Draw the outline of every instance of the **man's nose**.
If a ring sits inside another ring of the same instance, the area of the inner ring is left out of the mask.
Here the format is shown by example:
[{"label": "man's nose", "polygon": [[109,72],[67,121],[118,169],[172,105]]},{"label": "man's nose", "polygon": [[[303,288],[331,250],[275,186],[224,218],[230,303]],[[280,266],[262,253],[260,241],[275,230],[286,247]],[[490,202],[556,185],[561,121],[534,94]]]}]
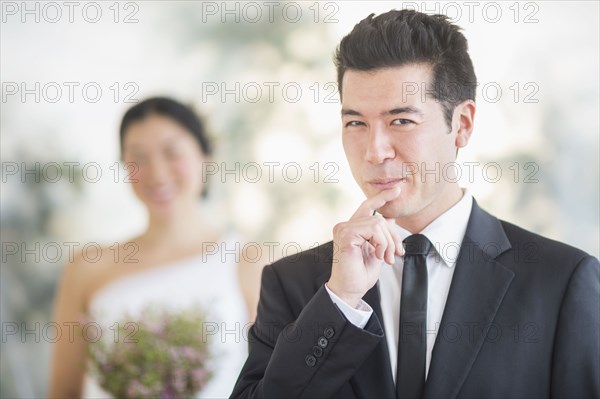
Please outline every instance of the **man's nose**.
[{"label": "man's nose", "polygon": [[369,135],[365,157],[366,161],[373,164],[382,164],[385,160],[394,158],[395,154],[393,147],[391,144],[391,139],[390,135],[383,126],[379,125],[370,126]]}]

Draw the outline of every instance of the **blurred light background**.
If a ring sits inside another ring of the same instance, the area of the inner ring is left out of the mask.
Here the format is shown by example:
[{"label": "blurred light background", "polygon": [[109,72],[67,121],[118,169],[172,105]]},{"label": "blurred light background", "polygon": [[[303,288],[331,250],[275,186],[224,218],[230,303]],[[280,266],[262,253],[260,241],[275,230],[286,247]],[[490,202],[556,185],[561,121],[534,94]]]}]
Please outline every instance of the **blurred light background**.
[{"label": "blurred light background", "polygon": [[[2,2],[1,46],[1,147],[2,169],[1,198],[2,248],[1,287],[2,348],[1,397],[44,397],[49,379],[50,345],[38,333],[51,319],[52,303],[58,278],[68,258],[68,243],[110,245],[144,231],[146,214],[127,184],[119,161],[118,124],[130,101],[165,94],[192,105],[205,119],[218,148],[214,157],[219,172],[209,178],[212,192],[207,200],[217,218],[255,243],[277,242],[274,259],[295,251],[330,240],[332,225],[349,217],[364,198],[351,177],[341,146],[339,108],[332,57],[336,44],[362,17],[404,6],[431,13],[445,12],[465,30],[479,82],[476,128],[469,146],[458,155],[463,174],[461,181],[484,208],[499,217],[599,256],[599,3],[582,1],[522,2],[199,2],[190,1],[76,2],[71,14],[63,2]],[[10,322],[36,332],[27,335],[7,333]],[[474,162],[471,177],[465,162]]]}]

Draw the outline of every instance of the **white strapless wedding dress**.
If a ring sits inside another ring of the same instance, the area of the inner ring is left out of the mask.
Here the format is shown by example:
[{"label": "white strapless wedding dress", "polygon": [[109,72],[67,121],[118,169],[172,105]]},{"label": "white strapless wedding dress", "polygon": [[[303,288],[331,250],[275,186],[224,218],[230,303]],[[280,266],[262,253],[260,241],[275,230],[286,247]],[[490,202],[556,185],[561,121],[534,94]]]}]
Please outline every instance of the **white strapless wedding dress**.
[{"label": "white strapless wedding dress", "polygon": [[[113,333],[108,328],[116,322],[122,321],[126,315],[136,319],[149,304],[158,304],[173,310],[184,309],[199,304],[208,312],[207,319],[212,324],[211,333],[217,325],[219,330],[212,335],[211,350],[214,354],[212,362],[213,377],[198,394],[198,398],[228,398],[247,356],[247,343],[248,320],[246,308],[238,283],[238,266],[233,251],[236,242],[230,237],[220,244],[218,252],[210,255],[202,254],[118,279],[101,288],[90,301],[89,313],[102,327],[104,333]],[[83,393],[83,398],[112,398],[97,383],[89,372],[85,377]]]}]

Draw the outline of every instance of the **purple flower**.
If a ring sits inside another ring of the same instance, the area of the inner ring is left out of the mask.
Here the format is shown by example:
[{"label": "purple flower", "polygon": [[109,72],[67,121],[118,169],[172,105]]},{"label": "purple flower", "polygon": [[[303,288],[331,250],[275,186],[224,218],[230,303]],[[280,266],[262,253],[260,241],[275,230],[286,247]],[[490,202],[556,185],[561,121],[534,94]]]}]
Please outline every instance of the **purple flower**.
[{"label": "purple flower", "polygon": [[163,399],[174,399],[175,397],[175,396],[168,385],[164,387],[164,389],[161,394],[160,398]]},{"label": "purple flower", "polygon": [[147,397],[152,394],[152,390],[145,386],[139,381],[133,380],[128,383],[127,389],[127,396],[130,398],[143,397]]},{"label": "purple flower", "polygon": [[196,352],[192,347],[188,346],[185,346],[180,349],[180,352],[183,358],[189,361],[191,361],[195,360],[197,356]]},{"label": "purple flower", "polygon": [[194,382],[203,384],[205,380],[208,375],[207,369],[199,367],[201,368],[195,368],[192,372],[192,377],[194,381]]},{"label": "purple flower", "polygon": [[176,392],[180,394],[186,393],[185,392],[187,384],[187,373],[185,369],[181,368],[177,368],[173,370],[171,384]]}]

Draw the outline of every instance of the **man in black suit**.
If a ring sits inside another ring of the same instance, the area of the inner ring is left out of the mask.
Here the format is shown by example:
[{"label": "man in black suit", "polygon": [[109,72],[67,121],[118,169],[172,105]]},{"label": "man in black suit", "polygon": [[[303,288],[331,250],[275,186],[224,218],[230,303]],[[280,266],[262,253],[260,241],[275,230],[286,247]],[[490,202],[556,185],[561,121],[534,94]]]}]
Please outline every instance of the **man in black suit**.
[{"label": "man in black suit", "polygon": [[231,397],[282,398],[469,398],[600,397],[600,266],[597,259],[577,249],[545,238],[498,219],[483,211],[467,191],[460,188],[454,175],[434,173],[455,160],[458,149],[467,145],[473,129],[476,79],[463,34],[444,17],[403,10],[365,18],[341,41],[336,56],[339,90],[342,102],[343,146],[354,177],[367,198],[349,220],[335,225],[332,242],[277,262],[264,268],[257,320],[249,332],[250,352]]}]

